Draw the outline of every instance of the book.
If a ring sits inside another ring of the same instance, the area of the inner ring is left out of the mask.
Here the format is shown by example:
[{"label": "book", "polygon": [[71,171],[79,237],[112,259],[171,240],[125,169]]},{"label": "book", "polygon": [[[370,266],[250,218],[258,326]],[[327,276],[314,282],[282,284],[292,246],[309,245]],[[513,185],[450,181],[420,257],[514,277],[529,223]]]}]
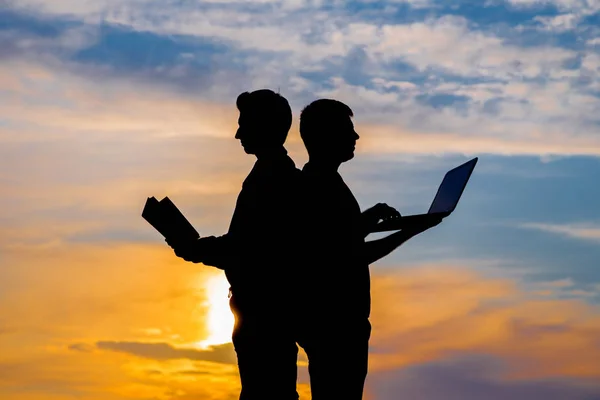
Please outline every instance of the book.
[{"label": "book", "polygon": [[166,197],[159,201],[154,197],[149,197],[146,202],[141,216],[160,233],[166,239],[170,241],[186,241],[198,239],[200,236],[199,234],[170,199]]}]

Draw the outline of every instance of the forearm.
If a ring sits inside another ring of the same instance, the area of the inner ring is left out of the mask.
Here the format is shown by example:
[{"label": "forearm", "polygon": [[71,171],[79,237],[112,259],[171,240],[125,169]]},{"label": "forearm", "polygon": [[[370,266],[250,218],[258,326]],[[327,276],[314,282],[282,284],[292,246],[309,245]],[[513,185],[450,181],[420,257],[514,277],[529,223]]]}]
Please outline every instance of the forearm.
[{"label": "forearm", "polygon": [[381,239],[370,241],[365,243],[364,254],[365,260],[367,264],[371,264],[388,255],[405,242],[416,235],[414,232],[406,231],[402,230],[394,233]]},{"label": "forearm", "polygon": [[217,237],[206,237],[198,240],[195,250],[197,256],[195,262],[201,262],[206,265],[222,269],[224,269],[225,265],[229,263],[232,256],[235,252],[232,248],[233,246],[231,237],[227,234]]}]

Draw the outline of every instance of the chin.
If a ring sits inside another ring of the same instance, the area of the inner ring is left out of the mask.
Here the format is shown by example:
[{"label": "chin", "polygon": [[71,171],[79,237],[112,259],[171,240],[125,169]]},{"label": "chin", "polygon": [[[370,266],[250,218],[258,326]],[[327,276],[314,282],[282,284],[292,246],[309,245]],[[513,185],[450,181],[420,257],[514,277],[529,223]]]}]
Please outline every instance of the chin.
[{"label": "chin", "polygon": [[344,157],[343,158],[344,162],[348,161],[354,158],[354,152],[348,154]]}]

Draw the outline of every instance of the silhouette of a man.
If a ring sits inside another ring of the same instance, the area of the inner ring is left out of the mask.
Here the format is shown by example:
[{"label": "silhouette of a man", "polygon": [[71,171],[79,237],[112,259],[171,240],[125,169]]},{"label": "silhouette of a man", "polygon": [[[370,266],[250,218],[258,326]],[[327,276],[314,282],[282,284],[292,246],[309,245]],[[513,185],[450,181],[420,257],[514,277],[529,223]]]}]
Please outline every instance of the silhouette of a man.
[{"label": "silhouette of a man", "polygon": [[243,184],[227,234],[219,237],[203,237],[192,243],[169,243],[179,257],[223,269],[230,284],[230,305],[235,317],[235,323],[232,339],[237,356],[242,387],[240,400],[270,399],[277,400],[298,399],[296,387],[298,349],[290,327],[289,314],[281,314],[280,309],[290,309],[290,302],[294,293],[290,291],[291,270],[286,263],[293,257],[291,246],[295,243],[292,220],[297,188],[300,172],[287,154],[284,144],[292,122],[292,112],[287,99],[270,90],[265,89],[239,95],[236,102],[239,113],[238,128],[235,138],[239,140],[246,153],[257,156],[257,161]]},{"label": "silhouette of a man", "polygon": [[306,233],[302,241],[305,252],[304,268],[298,270],[298,283],[306,295],[306,301],[300,308],[300,321],[297,341],[306,351],[309,361],[309,372],[313,400],[328,400],[332,399],[361,400],[368,367],[368,344],[371,332],[370,315],[370,278],[369,265],[390,253],[407,240],[442,221],[431,221],[392,234],[382,239],[366,242],[365,238],[376,224],[382,220],[401,217],[394,208],[380,203],[362,213],[354,196],[338,172],[339,165],[353,158],[356,142],[359,138],[351,119],[353,112],[346,104],[335,100],[319,99],[305,107],[300,116],[300,133],[310,158],[302,170],[303,208]]}]

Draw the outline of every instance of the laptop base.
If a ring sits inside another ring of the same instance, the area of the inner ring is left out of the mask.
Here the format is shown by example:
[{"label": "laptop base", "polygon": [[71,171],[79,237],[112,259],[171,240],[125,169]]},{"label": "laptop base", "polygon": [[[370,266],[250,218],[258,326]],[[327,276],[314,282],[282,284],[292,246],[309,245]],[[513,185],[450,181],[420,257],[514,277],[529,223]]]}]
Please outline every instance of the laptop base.
[{"label": "laptop base", "polygon": [[428,220],[441,219],[446,217],[451,213],[428,213],[424,214],[420,214],[405,216],[400,217],[399,219],[381,222],[370,232],[373,233],[389,231],[395,231],[403,229],[409,228],[413,225],[427,222]]}]

